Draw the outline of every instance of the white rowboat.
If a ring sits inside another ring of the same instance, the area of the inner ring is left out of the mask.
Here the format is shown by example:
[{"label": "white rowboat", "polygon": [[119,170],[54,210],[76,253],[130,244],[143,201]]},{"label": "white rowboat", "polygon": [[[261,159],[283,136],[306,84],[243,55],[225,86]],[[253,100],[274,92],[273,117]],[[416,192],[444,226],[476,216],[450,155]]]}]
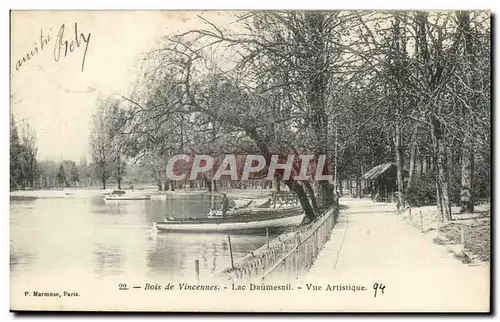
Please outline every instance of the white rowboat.
[{"label": "white rowboat", "polygon": [[163,222],[155,222],[153,223],[156,229],[165,231],[188,232],[248,232],[257,231],[262,232],[267,228],[271,229],[291,227],[301,225],[305,215],[302,213],[285,216],[278,216],[275,218],[269,217],[253,218],[249,217],[237,218],[214,218],[192,219],[167,219]]}]

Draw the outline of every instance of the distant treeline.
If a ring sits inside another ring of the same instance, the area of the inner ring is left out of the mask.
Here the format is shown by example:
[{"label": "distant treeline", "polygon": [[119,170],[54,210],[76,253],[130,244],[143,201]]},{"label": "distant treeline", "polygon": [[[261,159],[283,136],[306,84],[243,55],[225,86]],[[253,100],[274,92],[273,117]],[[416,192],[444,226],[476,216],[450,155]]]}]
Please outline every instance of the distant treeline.
[{"label": "distant treeline", "polygon": [[[98,171],[95,163],[87,163],[86,157],[82,157],[78,165],[72,160],[63,160],[59,161],[45,160],[41,161],[37,159],[38,148],[36,134],[30,124],[25,121],[17,123],[11,113],[10,127],[10,190],[27,189],[49,189],[81,186],[82,187],[99,186],[101,183],[97,176]],[[125,165],[122,164],[120,171],[123,182],[130,186],[141,183],[145,183],[149,184],[152,180],[145,171],[136,166],[127,167],[129,175],[125,176]],[[116,184],[116,178],[111,178],[110,184]]]}]

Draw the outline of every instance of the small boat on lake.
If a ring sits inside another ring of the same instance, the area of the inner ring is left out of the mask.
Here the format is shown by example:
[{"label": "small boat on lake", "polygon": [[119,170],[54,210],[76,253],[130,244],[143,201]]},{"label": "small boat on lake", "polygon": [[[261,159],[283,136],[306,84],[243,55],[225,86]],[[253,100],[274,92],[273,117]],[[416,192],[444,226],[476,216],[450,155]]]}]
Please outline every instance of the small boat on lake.
[{"label": "small boat on lake", "polygon": [[261,233],[268,229],[286,228],[301,225],[305,215],[301,209],[297,208],[292,210],[284,211],[273,211],[269,210],[255,211],[249,211],[241,212],[236,215],[230,214],[224,218],[216,216],[205,218],[167,218],[162,222],[154,222],[153,225],[159,230],[165,231],[188,232],[225,232],[246,233],[257,232]]},{"label": "small boat on lake", "polygon": [[112,201],[131,200],[151,200],[151,196],[149,195],[142,194],[132,193],[122,190],[115,190],[110,193],[110,194],[106,195],[104,199],[107,201]]}]

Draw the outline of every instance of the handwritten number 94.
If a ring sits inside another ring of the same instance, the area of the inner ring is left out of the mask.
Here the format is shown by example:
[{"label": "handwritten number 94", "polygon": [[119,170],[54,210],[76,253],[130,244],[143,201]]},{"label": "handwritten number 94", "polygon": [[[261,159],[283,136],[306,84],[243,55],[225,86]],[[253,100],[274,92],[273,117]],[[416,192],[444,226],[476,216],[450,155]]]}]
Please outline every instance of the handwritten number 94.
[{"label": "handwritten number 94", "polygon": [[374,297],[378,296],[377,295],[377,292],[380,291],[381,291],[382,294],[384,294],[385,287],[386,286],[381,283],[380,284],[378,283],[374,283],[373,287],[374,291]]}]

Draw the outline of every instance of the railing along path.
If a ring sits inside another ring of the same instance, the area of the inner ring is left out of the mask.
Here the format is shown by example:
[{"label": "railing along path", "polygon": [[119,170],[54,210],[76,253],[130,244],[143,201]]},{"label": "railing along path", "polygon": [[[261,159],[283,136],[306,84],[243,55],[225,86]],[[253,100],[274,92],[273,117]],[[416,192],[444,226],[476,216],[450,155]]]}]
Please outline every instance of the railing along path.
[{"label": "railing along path", "polygon": [[338,213],[338,206],[335,205],[330,208],[322,215],[307,225],[294,229],[289,229],[282,234],[246,256],[232,264],[232,267],[226,269],[223,273],[228,279],[234,283],[253,281],[260,282],[270,278],[297,278],[306,272],[312,265],[324,244],[329,240],[332,230],[335,225]]}]

